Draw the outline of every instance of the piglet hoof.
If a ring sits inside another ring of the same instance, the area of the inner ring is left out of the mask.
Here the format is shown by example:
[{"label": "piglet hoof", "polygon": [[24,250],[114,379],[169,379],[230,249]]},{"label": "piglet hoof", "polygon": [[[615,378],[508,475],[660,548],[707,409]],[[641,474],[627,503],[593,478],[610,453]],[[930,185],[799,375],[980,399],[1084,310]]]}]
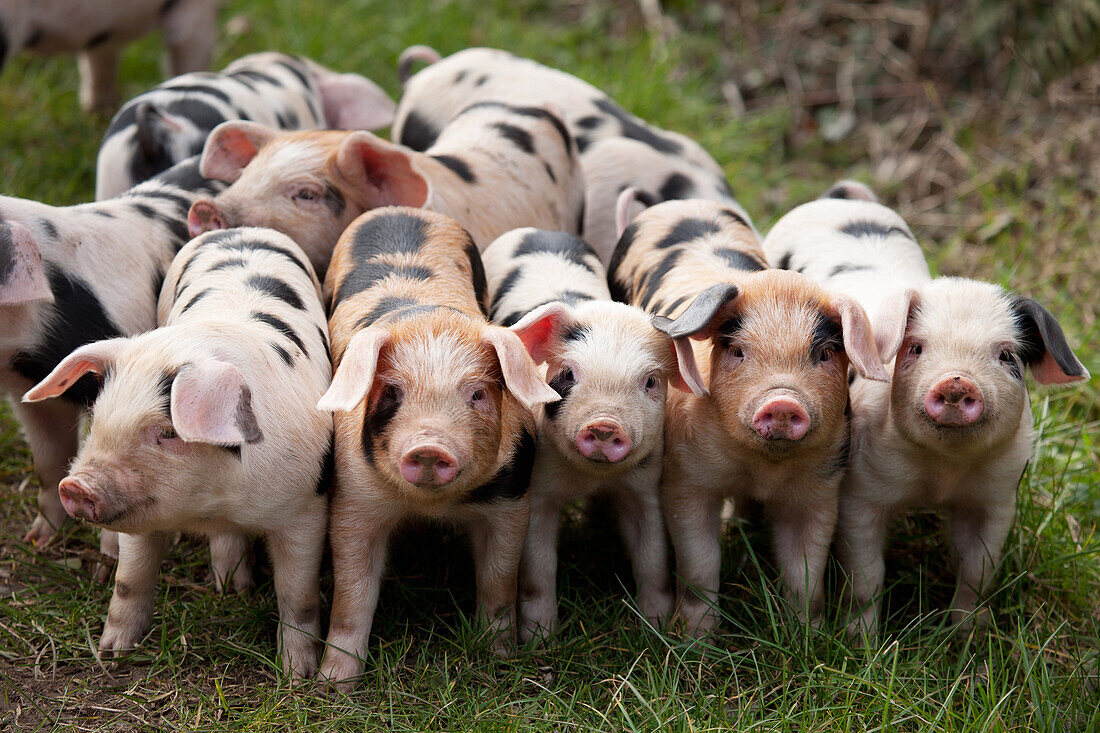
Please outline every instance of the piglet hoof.
[{"label": "piglet hoof", "polygon": [[523,644],[542,644],[549,641],[555,634],[557,629],[557,617],[550,617],[524,617],[518,632],[519,642]]},{"label": "piglet hoof", "polygon": [[43,514],[38,514],[29,529],[24,536],[24,541],[37,548],[43,548],[52,542],[57,535],[57,528],[61,526],[61,521],[53,525]]},{"label": "piglet hoof", "polygon": [[666,626],[672,613],[673,599],[671,593],[664,591],[639,594],[637,601],[638,608],[648,624],[654,628],[660,629]]},{"label": "piglet hoof", "polygon": [[846,623],[845,633],[848,640],[854,647],[864,649],[875,648],[878,644],[877,614],[872,609],[868,609],[855,615]]},{"label": "piglet hoof", "polygon": [[362,672],[362,665],[358,659],[341,651],[334,651],[330,650],[323,659],[318,680],[324,689],[345,694],[351,693],[357,685]]},{"label": "piglet hoof", "polygon": [[132,625],[126,626],[113,623],[108,619],[99,643],[99,650],[103,657],[116,657],[124,653],[135,649],[143,637],[146,630],[139,625]]},{"label": "piglet hoof", "polygon": [[282,667],[284,674],[289,675],[294,683],[300,683],[313,677],[317,671],[317,653],[315,645],[311,643],[298,643],[285,645],[281,656]]},{"label": "piglet hoof", "polygon": [[708,605],[701,601],[686,603],[681,606],[674,616],[674,624],[684,636],[694,638],[706,636],[717,628],[719,621],[717,614]]},{"label": "piglet hoof", "polygon": [[979,638],[986,632],[990,622],[990,616],[988,608],[982,607],[975,610],[953,609],[951,613],[951,619],[955,626],[955,635],[960,641],[964,641],[972,637]]}]

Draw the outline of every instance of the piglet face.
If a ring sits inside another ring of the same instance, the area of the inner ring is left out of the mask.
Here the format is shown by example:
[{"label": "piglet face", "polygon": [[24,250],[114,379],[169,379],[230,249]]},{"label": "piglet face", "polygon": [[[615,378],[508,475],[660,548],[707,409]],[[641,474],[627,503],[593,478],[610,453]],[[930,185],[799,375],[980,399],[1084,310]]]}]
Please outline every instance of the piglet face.
[{"label": "piglet face", "polygon": [[538,361],[546,361],[548,383],[563,399],[545,406],[542,436],[553,443],[561,455],[588,474],[617,473],[637,465],[661,445],[665,401],[669,380],[676,381],[676,362],[669,338],[655,329],[649,317],[639,309],[619,303],[592,301],[573,307],[558,303],[535,310],[514,326]]},{"label": "piglet face", "polygon": [[[847,399],[847,371],[850,363],[871,377],[885,381],[886,374],[878,360],[874,339],[865,313],[851,301],[829,296],[799,274],[782,271],[765,271],[747,278],[743,286],[715,286],[702,294],[668,329],[673,336],[686,335],[710,339],[709,396],[733,439],[747,449],[765,456],[779,457],[817,446],[831,445],[842,427]],[[676,346],[682,359],[691,357],[690,347],[681,340]]]},{"label": "piglet face", "polygon": [[1035,302],[1012,297],[995,285],[956,278],[939,278],[913,295],[905,330],[896,356],[891,396],[892,410],[899,429],[911,440],[928,448],[985,450],[1015,435],[1027,403],[1024,371],[1029,368],[1040,382],[1067,382],[1085,378],[1087,373],[1070,351],[1053,317]]}]

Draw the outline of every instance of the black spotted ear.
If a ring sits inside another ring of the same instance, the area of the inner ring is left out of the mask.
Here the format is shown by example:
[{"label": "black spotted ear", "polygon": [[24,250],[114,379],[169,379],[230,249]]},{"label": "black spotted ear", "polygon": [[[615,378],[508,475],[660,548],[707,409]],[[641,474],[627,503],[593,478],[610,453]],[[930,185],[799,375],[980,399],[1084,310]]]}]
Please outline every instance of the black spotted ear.
[{"label": "black spotted ear", "polygon": [[141,102],[135,110],[136,139],[140,150],[147,159],[158,159],[165,154],[165,141],[172,132],[179,132],[183,131],[183,125],[174,117],[159,107],[150,102]]},{"label": "black spotted ear", "polygon": [[725,319],[724,314],[725,306],[736,300],[739,294],[738,286],[728,283],[711,286],[699,294],[684,312],[674,320],[663,318],[653,318],[654,326],[674,339],[690,337],[702,340],[710,337]]},{"label": "black spotted ear", "polygon": [[1056,318],[1042,305],[1030,298],[1018,297],[1013,300],[1013,309],[1021,332],[1022,356],[1033,376],[1041,384],[1065,384],[1089,379],[1089,374],[1067,343],[1065,336]]}]

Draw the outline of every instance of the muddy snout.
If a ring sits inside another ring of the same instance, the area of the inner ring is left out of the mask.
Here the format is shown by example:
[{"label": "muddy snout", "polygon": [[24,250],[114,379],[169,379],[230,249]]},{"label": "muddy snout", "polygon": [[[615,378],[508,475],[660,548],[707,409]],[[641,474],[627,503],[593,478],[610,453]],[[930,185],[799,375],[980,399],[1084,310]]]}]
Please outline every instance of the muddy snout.
[{"label": "muddy snout", "polygon": [[606,418],[601,418],[590,422],[578,432],[575,440],[578,451],[588,460],[600,463],[616,463],[621,461],[629,455],[632,447],[632,441],[627,431],[621,424],[614,420]]},{"label": "muddy snout", "polygon": [[754,413],[752,421],[753,428],[759,436],[766,440],[784,440],[797,441],[804,437],[810,430],[810,418],[806,409],[793,393],[780,393],[767,396]]},{"label": "muddy snout", "polygon": [[103,509],[104,499],[87,482],[77,476],[67,476],[59,482],[58,489],[61,501],[65,510],[72,518],[94,523],[99,521],[105,513]]},{"label": "muddy snout", "polygon": [[423,488],[433,488],[445,486],[455,479],[459,471],[459,462],[453,451],[449,449],[438,440],[421,440],[405,450],[400,461],[400,471],[403,478],[408,482]]},{"label": "muddy snout", "polygon": [[201,199],[192,204],[188,213],[188,229],[191,236],[195,237],[205,232],[219,230],[228,228],[225,218],[217,208],[213,200],[207,199]]},{"label": "muddy snout", "polygon": [[938,425],[949,427],[961,427],[971,425],[980,419],[984,411],[984,401],[982,393],[976,384],[960,375],[952,375],[941,380],[929,390],[924,401],[925,413]]}]

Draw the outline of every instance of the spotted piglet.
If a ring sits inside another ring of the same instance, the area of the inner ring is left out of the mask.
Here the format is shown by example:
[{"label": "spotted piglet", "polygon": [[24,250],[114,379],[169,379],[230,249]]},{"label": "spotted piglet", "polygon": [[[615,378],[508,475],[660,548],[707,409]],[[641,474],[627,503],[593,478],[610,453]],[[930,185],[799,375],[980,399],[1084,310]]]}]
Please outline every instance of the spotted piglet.
[{"label": "spotted piglet", "polygon": [[538,442],[530,490],[531,518],[521,566],[519,611],[521,640],[553,633],[557,623],[556,579],[558,525],[565,504],[600,492],[609,493],[617,504],[619,524],[634,570],[640,611],[652,624],[659,625],[671,609],[666,540],[657,494],[662,462],[664,409],[667,383],[687,390],[679,374],[671,340],[653,326],[650,316],[637,308],[611,301],[604,269],[592,248],[578,237],[525,227],[506,234],[490,245],[483,255],[493,321],[511,327],[523,339],[536,363],[546,363],[550,386],[563,397],[537,412]]},{"label": "spotted piglet", "polygon": [[[156,326],[156,302],[165,273],[175,255],[188,239],[186,220],[188,207],[201,195],[221,190],[222,184],[201,177],[197,158],[176,166],[122,196],[106,201],[59,208],[13,197],[0,197],[0,393],[10,398],[20,395],[48,375],[72,350],[93,341],[144,332]],[[81,411],[94,400],[99,385],[91,376],[78,381],[58,400],[36,404],[14,403],[14,410],[30,445],[40,486],[37,515],[24,540],[40,546],[51,540],[67,518],[56,489],[77,449]],[[108,534],[105,551],[113,555]]]},{"label": "spotted piglet", "polygon": [[117,195],[185,159],[200,154],[207,137],[218,124],[230,120],[246,119],[284,130],[327,128],[342,129],[378,129],[391,123],[395,104],[382,89],[361,75],[337,73],[307,59],[276,52],[264,52],[240,57],[219,73],[197,72],[177,76],[127,102],[112,118],[97,156],[96,197],[98,201]]},{"label": "spotted piglet", "polygon": [[978,601],[991,586],[1015,512],[1016,489],[1032,450],[1033,426],[1023,371],[1029,370],[1039,384],[1062,384],[1088,379],[1088,372],[1072,352],[1055,318],[1041,304],[988,283],[953,277],[931,278],[920,246],[899,214],[877,203],[870,190],[858,183],[842,182],[824,198],[798,207],[779,220],[766,239],[765,250],[772,263],[800,270],[835,293],[844,293],[864,304],[873,321],[883,359],[893,367],[890,385],[857,378],[850,389],[853,413],[851,467],[841,490],[837,550],[846,572],[854,606],[849,632],[876,638],[884,575],[883,555],[888,519],[912,507],[932,507],[948,511],[951,537],[957,556],[957,587],[951,605],[952,620],[964,631],[972,627]]},{"label": "spotted piglet", "polygon": [[[405,90],[398,105],[392,129],[393,139],[416,150],[428,150],[454,117],[470,103],[500,101],[526,105],[555,104],[571,134],[576,138],[585,185],[584,227],[579,231],[604,263],[608,262],[617,240],[614,211],[617,198],[625,188],[635,188],[638,200],[652,204],[671,199],[702,198],[720,201],[748,221],[748,217],[734,199],[721,167],[699,144],[683,135],[656,127],[624,110],[602,90],[571,74],[501,50],[489,48],[467,48],[443,59],[432,49],[418,45],[405,50],[399,61],[399,71]],[[409,78],[412,64],[419,61],[431,64]]]},{"label": "spotted piglet", "polygon": [[658,315],[657,326],[674,338],[681,373],[704,394],[669,393],[665,425],[665,465],[660,487],[662,509],[675,550],[677,574],[682,584],[679,613],[689,633],[713,628],[719,581],[719,514],[724,497],[761,502],[771,524],[775,555],[789,602],[802,621],[817,614],[822,593],[822,576],[834,527],[838,487],[847,463],[849,442],[847,376],[849,364],[873,379],[886,380],[865,312],[851,298],[831,295],[797,273],[766,269],[763,253],[752,229],[736,212],[713,201],[670,201],[644,210],[623,232],[608,272],[612,295]]},{"label": "spotted piglet", "polygon": [[471,233],[480,249],[504,232],[525,224],[576,233],[583,210],[583,187],[572,138],[556,115],[542,108],[489,103],[469,106],[448,125],[425,154],[383,140],[368,132],[303,132],[279,134],[276,130],[249,122],[230,122],[217,127],[205,146],[201,170],[213,177],[234,183],[215,199],[197,202],[190,213],[191,232],[240,225],[272,226],[300,242],[320,272],[327,265],[333,246],[347,225],[366,210],[388,205],[421,207],[453,217]]},{"label": "spotted piglet", "polygon": [[80,101],[85,110],[105,110],[117,104],[117,75],[123,45],[158,27],[162,28],[167,51],[167,68],[174,75],[208,68],[217,36],[217,1],[212,0],[6,0],[0,4],[0,69],[10,57],[24,50],[45,54],[77,53],[80,73]]},{"label": "spotted piglet", "polygon": [[315,405],[329,385],[330,369],[318,281],[299,248],[286,237],[271,230],[241,229],[200,236],[182,249],[167,275],[158,306],[162,327],[138,336],[96,342],[77,349],[23,397],[28,403],[58,396],[87,373],[104,381],[94,406],[91,431],[58,491],[69,515],[121,533],[115,588],[99,647],[105,653],[135,648],[150,626],[159,566],[171,533],[181,531],[210,535],[230,532],[264,536],[273,562],[279,609],[279,647],[284,671],[296,677],[310,677],[316,669],[320,625],[319,576],[326,529],[327,499],[319,483],[330,458],[332,419]]},{"label": "spotted piglet", "polygon": [[329,324],[333,347],[334,381],[318,406],[335,412],[336,472],[330,531],[335,580],[333,610],[322,675],[339,688],[351,688],[360,674],[377,601],[389,536],[402,521],[415,518],[443,520],[467,526],[472,537],[476,568],[478,615],[489,623],[496,650],[503,650],[514,634],[516,577],[528,521],[527,488],[536,446],[533,407],[559,398],[544,382],[518,336],[507,329],[489,324],[483,314],[485,280],[480,257],[467,231],[446,216],[423,210],[387,206],[362,216],[347,229],[336,248],[324,287],[333,309]]}]

